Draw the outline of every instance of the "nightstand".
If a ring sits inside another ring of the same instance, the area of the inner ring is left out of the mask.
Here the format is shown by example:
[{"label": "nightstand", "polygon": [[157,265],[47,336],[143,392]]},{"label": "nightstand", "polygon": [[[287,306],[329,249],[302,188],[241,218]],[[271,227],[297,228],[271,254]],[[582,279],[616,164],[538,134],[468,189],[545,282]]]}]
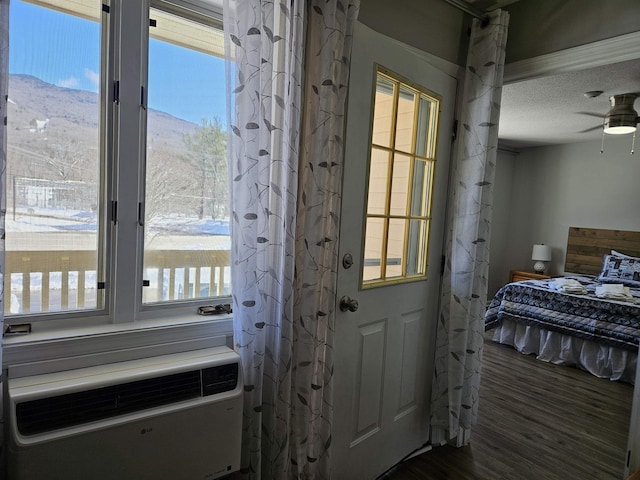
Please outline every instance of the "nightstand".
[{"label": "nightstand", "polygon": [[550,279],[551,276],[544,274],[535,273],[535,272],[516,270],[510,270],[510,278],[509,282],[517,282],[525,280],[542,279]]}]

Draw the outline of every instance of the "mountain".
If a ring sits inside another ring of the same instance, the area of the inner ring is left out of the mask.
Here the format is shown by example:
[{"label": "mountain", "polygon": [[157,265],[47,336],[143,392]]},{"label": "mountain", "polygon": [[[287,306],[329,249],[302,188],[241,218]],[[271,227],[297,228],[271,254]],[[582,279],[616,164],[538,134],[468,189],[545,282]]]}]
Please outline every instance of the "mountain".
[{"label": "mountain", "polygon": [[[11,74],[9,80],[9,101],[8,116],[10,135],[9,143],[21,149],[35,150],[35,155],[46,154],[36,144],[43,143],[41,137],[34,141],[34,134],[46,138],[50,143],[52,139],[64,139],[64,143],[77,145],[80,150],[84,144],[89,150],[97,144],[97,131],[99,123],[99,98],[97,93],[55,86],[30,75]],[[157,110],[148,109],[149,138],[153,140],[153,147],[174,150],[178,156],[184,148],[183,136],[194,132],[198,125]]]},{"label": "mountain", "polygon": [[[98,94],[90,92],[60,87],[47,83],[35,77],[27,75],[11,74],[9,78],[9,100],[14,109],[8,113],[17,116],[9,121],[18,128],[27,129],[33,118],[42,120],[48,119],[62,119],[69,123],[94,128],[98,127],[98,119],[96,115],[98,104]],[[29,119],[30,114],[35,117]]]},{"label": "mountain", "polygon": [[[100,100],[97,93],[59,87],[27,75],[10,75],[9,83],[7,176],[9,180],[7,196],[12,207],[34,212],[36,208],[75,210],[86,212],[93,211],[97,206],[100,166],[98,153],[99,149]],[[214,155],[226,146],[224,131],[217,130],[215,134],[193,135],[201,126],[175,117],[168,113],[148,108],[146,121],[148,125],[145,186],[146,212],[149,218],[175,214],[184,216],[195,215],[199,218],[214,215],[226,201],[221,192],[226,192],[226,155]],[[188,134],[192,140],[188,149],[184,139]],[[216,184],[219,178],[224,179],[224,185]],[[217,165],[221,158],[225,165]]]}]

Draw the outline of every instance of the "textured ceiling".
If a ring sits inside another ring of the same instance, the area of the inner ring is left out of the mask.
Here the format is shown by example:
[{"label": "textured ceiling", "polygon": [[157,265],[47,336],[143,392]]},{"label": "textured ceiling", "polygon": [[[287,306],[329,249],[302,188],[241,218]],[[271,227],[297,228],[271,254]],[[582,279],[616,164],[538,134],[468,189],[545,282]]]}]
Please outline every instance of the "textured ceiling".
[{"label": "textured ceiling", "polygon": [[[609,96],[624,93],[640,93],[640,59],[625,62],[528,80],[504,85],[503,90],[499,132],[500,144],[507,147],[518,148],[553,144],[572,143],[602,139],[601,127],[587,132],[584,131],[602,125],[604,116],[610,107]],[[586,98],[583,93],[599,89],[605,93],[596,98]],[[636,111],[640,102],[636,100]]]},{"label": "textured ceiling", "polygon": [[[609,96],[617,94],[630,93],[640,93],[640,59],[613,64],[505,84],[503,88],[499,133],[500,145],[509,148],[518,149],[537,146],[601,140],[604,116],[610,108]],[[477,10],[487,12],[497,8],[503,8],[519,0],[466,0]],[[599,90],[604,93],[596,98],[586,98],[584,92]],[[636,111],[640,110],[640,100],[636,100]]]}]

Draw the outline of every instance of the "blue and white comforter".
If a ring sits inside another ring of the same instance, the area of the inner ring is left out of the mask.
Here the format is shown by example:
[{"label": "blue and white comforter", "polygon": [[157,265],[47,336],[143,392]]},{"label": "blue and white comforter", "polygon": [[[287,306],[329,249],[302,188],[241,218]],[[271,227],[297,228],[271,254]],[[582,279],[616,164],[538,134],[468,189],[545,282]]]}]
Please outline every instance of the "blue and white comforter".
[{"label": "blue and white comforter", "polygon": [[505,318],[528,325],[534,325],[541,328],[619,348],[637,352],[640,335],[640,289],[630,289],[634,298],[628,301],[597,298],[594,291],[599,284],[594,277],[584,276],[571,276],[586,287],[587,294],[567,294],[549,288],[550,280],[530,280],[507,284],[500,289],[491,302],[485,316],[485,329],[489,330],[498,326]]}]

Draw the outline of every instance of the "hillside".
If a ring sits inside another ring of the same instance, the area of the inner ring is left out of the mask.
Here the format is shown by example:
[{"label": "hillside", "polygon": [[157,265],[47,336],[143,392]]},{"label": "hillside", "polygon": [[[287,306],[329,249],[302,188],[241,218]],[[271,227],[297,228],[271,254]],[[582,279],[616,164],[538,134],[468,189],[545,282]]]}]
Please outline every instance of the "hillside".
[{"label": "hillside", "polygon": [[[56,209],[92,212],[98,205],[100,99],[97,93],[59,87],[27,75],[10,75],[8,117],[8,192],[9,208],[32,212],[45,208],[49,212]],[[160,111],[148,109],[148,133],[146,199],[146,211],[148,220],[174,214],[202,218],[206,215],[215,217],[226,201],[226,134],[218,129],[201,134],[200,126]],[[187,135],[191,138],[189,149],[185,141]],[[224,185],[218,184],[216,179],[224,179]],[[225,165],[217,165],[221,158]]]},{"label": "hillside", "polygon": [[[8,115],[9,129],[9,143],[17,148],[31,151],[33,156],[51,156],[47,152],[46,143],[51,144],[54,139],[67,145],[74,145],[74,151],[79,152],[86,148],[86,155],[94,155],[91,150],[97,143],[97,134],[99,122],[99,99],[96,93],[60,87],[45,82],[33,76],[12,74],[10,78]],[[183,136],[194,132],[197,125],[175,117],[167,113],[149,109],[148,114],[149,137],[152,141],[153,148],[161,148],[173,152],[177,157],[184,149]]]}]

